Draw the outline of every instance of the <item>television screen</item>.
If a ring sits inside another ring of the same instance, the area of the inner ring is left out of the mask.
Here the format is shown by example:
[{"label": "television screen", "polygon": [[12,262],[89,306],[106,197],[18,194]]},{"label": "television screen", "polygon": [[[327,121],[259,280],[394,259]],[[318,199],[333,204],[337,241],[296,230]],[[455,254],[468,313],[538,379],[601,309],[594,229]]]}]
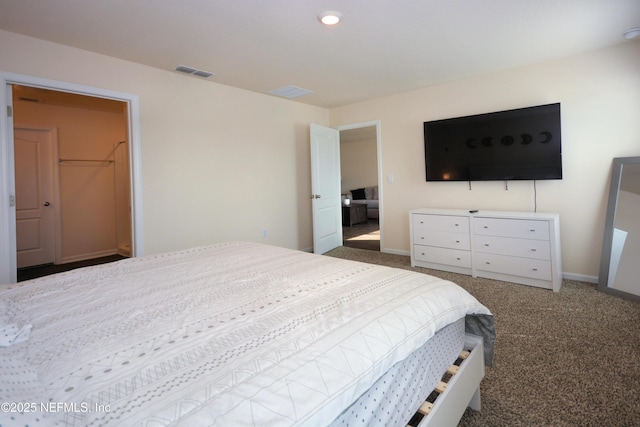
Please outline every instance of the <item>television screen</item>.
[{"label": "television screen", "polygon": [[561,130],[560,103],[550,104],[483,114],[424,122],[424,137],[426,172],[426,181],[470,181],[493,180],[535,180],[562,179]]}]

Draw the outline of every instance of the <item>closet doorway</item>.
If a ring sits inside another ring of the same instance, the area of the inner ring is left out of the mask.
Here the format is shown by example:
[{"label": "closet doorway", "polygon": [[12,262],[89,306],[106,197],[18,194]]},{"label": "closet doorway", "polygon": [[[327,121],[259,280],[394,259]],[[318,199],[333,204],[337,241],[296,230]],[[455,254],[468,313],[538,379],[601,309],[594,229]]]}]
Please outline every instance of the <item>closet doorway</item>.
[{"label": "closet doorway", "polygon": [[[7,112],[6,120],[0,120],[0,284],[13,283],[17,282],[16,243],[16,204],[14,154],[14,121],[12,92],[15,85],[44,89],[123,102],[127,107],[128,132],[127,137],[128,152],[130,161],[131,193],[131,250],[132,256],[144,256],[144,230],[142,205],[141,165],[140,107],[138,95],[101,88],[21,74],[0,71],[0,110]],[[65,137],[58,134],[59,139]]]},{"label": "closet doorway", "polygon": [[34,269],[56,272],[75,266],[82,266],[131,256],[132,228],[130,161],[128,142],[129,128],[127,102],[22,85],[12,85],[16,206],[16,261],[19,277],[34,278]]}]

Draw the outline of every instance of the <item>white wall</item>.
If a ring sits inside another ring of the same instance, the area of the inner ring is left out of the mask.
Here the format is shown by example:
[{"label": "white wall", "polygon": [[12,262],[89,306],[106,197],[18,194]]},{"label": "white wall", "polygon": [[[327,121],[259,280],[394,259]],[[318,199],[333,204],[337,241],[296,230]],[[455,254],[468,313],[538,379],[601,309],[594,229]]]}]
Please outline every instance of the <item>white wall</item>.
[{"label": "white wall", "polygon": [[[171,71],[165,71],[0,30],[0,70],[139,95],[142,163],[142,182],[144,222],[144,246],[147,254],[230,240],[258,241],[292,248],[307,249],[312,247],[311,225],[309,123],[328,124],[329,110],[270,96],[237,89]],[[262,229],[268,229],[268,238],[262,239]]]},{"label": "white wall", "polygon": [[[534,187],[532,181],[510,182],[506,191],[504,182],[474,182],[471,190],[466,182],[425,182],[423,121],[557,102],[561,102],[564,178],[560,181],[537,181],[537,212],[556,212],[560,214],[563,263],[563,271],[579,278],[594,280],[598,272],[612,158],[640,155],[640,42],[634,41],[604,50],[422,89],[331,110],[331,126],[380,119],[381,128],[384,193],[384,251],[402,253],[409,252],[409,234],[408,211],[420,207],[449,207],[453,208],[534,211]],[[387,175],[394,175],[394,184],[387,184]]]}]

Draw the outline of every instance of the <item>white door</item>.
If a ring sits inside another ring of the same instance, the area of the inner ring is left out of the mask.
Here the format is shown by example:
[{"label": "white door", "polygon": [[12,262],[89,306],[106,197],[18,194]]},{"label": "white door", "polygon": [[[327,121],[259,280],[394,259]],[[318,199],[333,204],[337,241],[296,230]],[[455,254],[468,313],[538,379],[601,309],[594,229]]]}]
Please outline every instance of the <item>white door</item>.
[{"label": "white door", "polygon": [[53,132],[49,130],[39,130],[14,128],[14,151],[16,202],[16,245],[17,267],[19,268],[50,263],[54,262],[55,251],[54,246],[53,172]]},{"label": "white door", "polygon": [[310,133],[311,156],[312,192],[311,196],[312,204],[314,253],[321,254],[342,245],[341,204],[340,171],[340,145],[339,130],[329,128],[315,124],[311,124]]}]

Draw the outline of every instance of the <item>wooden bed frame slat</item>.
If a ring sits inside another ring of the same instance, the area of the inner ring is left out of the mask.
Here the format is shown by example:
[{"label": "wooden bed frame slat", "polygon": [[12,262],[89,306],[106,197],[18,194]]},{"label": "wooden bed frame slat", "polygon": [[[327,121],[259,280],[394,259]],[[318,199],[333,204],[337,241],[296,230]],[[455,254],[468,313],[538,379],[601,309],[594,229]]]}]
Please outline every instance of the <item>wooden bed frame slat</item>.
[{"label": "wooden bed frame slat", "polygon": [[[417,427],[456,427],[467,406],[479,412],[481,406],[480,393],[480,383],[485,373],[483,338],[466,333],[464,346],[465,350],[458,357],[465,362],[451,372],[447,371],[452,376],[448,383],[440,382],[435,390],[441,393],[433,404],[426,402],[421,406],[419,412],[424,415]],[[440,387],[442,383],[445,387]]]},{"label": "wooden bed frame slat", "polygon": [[457,374],[459,370],[459,366],[457,365],[451,365],[447,370],[447,374],[452,375],[453,375]]},{"label": "wooden bed frame slat", "polygon": [[430,411],[431,411],[433,407],[433,403],[426,401],[425,401],[418,410],[418,412],[424,415],[428,415]]}]

